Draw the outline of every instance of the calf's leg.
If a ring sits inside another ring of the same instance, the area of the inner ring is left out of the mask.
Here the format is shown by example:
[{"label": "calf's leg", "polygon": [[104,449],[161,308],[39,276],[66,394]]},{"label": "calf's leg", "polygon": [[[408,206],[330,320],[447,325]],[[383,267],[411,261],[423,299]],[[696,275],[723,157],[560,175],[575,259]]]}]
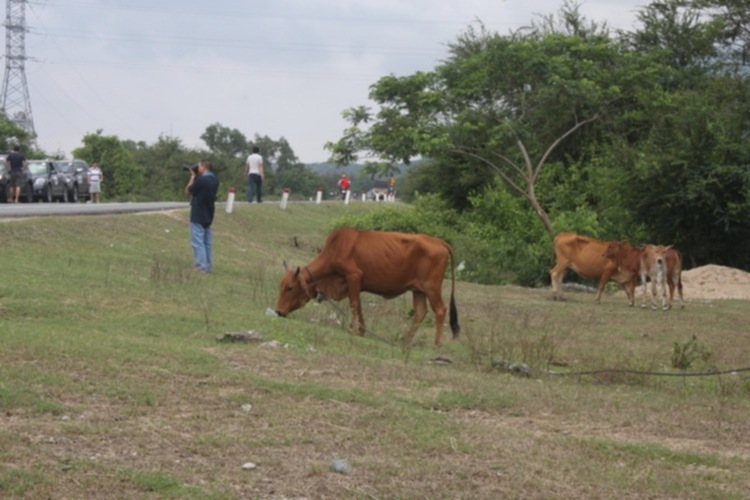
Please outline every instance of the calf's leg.
[{"label": "calf's leg", "polygon": [[651,284],[651,306],[652,310],[656,310],[658,306],[657,305],[656,299],[657,295],[657,286],[656,279],[652,277]]}]

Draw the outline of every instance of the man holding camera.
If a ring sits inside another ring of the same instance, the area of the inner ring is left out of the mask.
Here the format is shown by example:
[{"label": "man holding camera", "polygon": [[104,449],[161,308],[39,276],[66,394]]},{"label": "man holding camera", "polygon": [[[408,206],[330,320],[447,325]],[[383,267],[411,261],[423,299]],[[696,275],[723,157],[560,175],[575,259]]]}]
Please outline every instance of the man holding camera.
[{"label": "man holding camera", "polygon": [[212,236],[211,225],[213,221],[215,210],[215,205],[219,184],[219,180],[211,170],[212,166],[210,160],[203,159],[195,166],[189,168],[190,179],[186,187],[186,194],[191,195],[190,229],[191,241],[195,262],[195,268],[209,274],[212,270]]}]

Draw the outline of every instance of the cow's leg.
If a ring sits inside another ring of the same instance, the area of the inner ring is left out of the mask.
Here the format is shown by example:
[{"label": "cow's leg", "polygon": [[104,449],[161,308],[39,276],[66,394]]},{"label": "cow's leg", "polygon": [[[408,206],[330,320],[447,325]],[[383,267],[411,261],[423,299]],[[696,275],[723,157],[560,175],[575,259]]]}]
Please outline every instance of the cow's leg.
[{"label": "cow's leg", "polygon": [[613,273],[611,272],[605,272],[600,279],[598,287],[596,299],[596,303],[599,304],[604,288],[611,277]]},{"label": "cow's leg", "polygon": [[668,274],[667,277],[667,286],[669,289],[669,296],[665,290],[664,295],[667,302],[666,307],[664,308],[665,312],[668,309],[672,309],[672,302],[674,299],[674,279],[672,279],[672,275]]},{"label": "cow's leg", "polygon": [[670,273],[667,276],[667,283],[669,291],[669,299],[670,305],[674,299],[674,293],[675,285],[673,277]]},{"label": "cow's leg", "polygon": [[415,335],[417,330],[427,313],[427,297],[423,292],[415,290],[412,294],[413,298],[413,303],[414,315],[412,324],[404,340],[405,345],[410,345]]},{"label": "cow's leg", "polygon": [[440,288],[439,288],[427,296],[431,307],[435,315],[436,328],[435,343],[435,347],[439,347],[442,343],[442,337],[447,309],[443,301]]},{"label": "cow's leg", "polygon": [[648,284],[648,274],[645,272],[641,272],[642,292],[642,298],[643,296],[641,307],[644,310],[647,306]]},{"label": "cow's leg", "polygon": [[568,265],[568,262],[559,258],[558,258],[555,266],[550,270],[550,274],[551,282],[553,289],[553,298],[556,300],[562,300],[562,281],[566,270]]},{"label": "cow's leg", "polygon": [[657,280],[656,278],[652,276],[651,279],[651,309],[656,311],[657,307],[656,299],[657,293]]},{"label": "cow's leg", "polygon": [[349,295],[351,313],[352,317],[350,328],[352,332],[357,332],[359,335],[364,336],[366,330],[362,312],[360,295],[361,291],[361,284],[362,272],[358,270],[346,272],[346,277]]},{"label": "cow's leg", "polygon": [[667,276],[666,269],[661,268],[658,274],[658,279],[661,290],[661,294],[662,310],[665,311],[669,309],[671,305],[668,303],[667,294]]},{"label": "cow's leg", "polygon": [[632,307],[634,306],[636,293],[635,290],[636,289],[635,278],[625,283],[623,286],[629,301],[629,306]]},{"label": "cow's leg", "polygon": [[358,302],[356,305],[350,304],[351,315],[350,330],[352,333],[356,333],[361,336],[365,336],[366,328],[362,315],[361,308],[361,303]]},{"label": "cow's leg", "polygon": [[351,331],[357,333],[361,336],[365,336],[366,328],[364,320],[362,313],[361,302],[358,297],[356,304],[351,304],[351,308],[352,320],[350,326]]}]

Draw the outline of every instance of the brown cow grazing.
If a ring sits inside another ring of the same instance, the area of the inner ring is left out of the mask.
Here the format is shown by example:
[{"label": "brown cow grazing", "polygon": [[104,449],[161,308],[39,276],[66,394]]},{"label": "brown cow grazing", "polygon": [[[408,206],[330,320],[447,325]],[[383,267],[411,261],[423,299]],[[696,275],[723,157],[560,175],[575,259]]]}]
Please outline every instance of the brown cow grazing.
[{"label": "brown cow grazing", "polygon": [[[643,302],[641,307],[646,308],[647,290],[647,278],[651,278],[652,288],[651,301],[653,310],[657,309],[656,297],[657,293],[657,285],[661,286],[662,306],[663,311],[671,309],[674,296],[675,286],[678,290],[681,308],[684,308],[684,304],[681,279],[682,263],[682,254],[671,246],[655,245],[645,245],[641,261],[641,278],[643,285]],[[667,285],[669,289],[669,295],[667,299]]]},{"label": "brown cow grazing", "polygon": [[[616,258],[605,256],[610,243],[571,233],[559,233],[555,238],[553,244],[556,257],[556,265],[551,269],[550,273],[555,299],[562,299],[562,282],[566,269],[570,268],[580,276],[586,278],[599,280],[596,302],[599,303],[604,287],[609,280],[614,281],[624,286],[630,306],[634,306],[635,283],[639,270],[638,266],[634,271],[630,268],[619,264]],[[619,244],[630,246],[622,242],[613,242]],[[627,259],[623,255],[622,263]]]},{"label": "brown cow grazing", "polygon": [[366,330],[361,309],[360,292],[364,291],[380,295],[387,299],[396,297],[408,291],[412,291],[414,312],[413,322],[405,340],[409,344],[426,314],[428,299],[436,318],[435,346],[441,345],[446,309],[442,297],[442,284],[446,268],[450,258],[452,277],[450,304],[450,324],[454,339],[458,336],[460,330],[454,297],[455,283],[454,255],[450,246],[442,240],[428,235],[356,230],[351,228],[340,228],[329,234],[324,247],[316,258],[304,267],[288,270],[281,281],[276,311],[279,316],[284,316],[305,305],[309,300],[327,298],[338,300],[348,296],[352,313],[351,329],[363,336]]}]

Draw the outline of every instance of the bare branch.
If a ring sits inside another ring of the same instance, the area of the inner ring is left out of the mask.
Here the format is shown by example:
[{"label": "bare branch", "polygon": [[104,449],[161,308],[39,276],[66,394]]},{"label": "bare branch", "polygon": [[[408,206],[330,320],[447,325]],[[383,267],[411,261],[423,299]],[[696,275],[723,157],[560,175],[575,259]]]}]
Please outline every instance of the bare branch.
[{"label": "bare branch", "polygon": [[548,157],[559,144],[566,138],[582,126],[598,119],[598,114],[595,115],[582,121],[578,122],[571,128],[552,143],[546,151],[538,163],[534,171],[533,176],[534,182],[538,177],[540,172]]},{"label": "bare branch", "polygon": [[[515,190],[526,197],[530,199],[527,190],[517,184],[506,172],[484,156],[469,150],[463,149],[457,149],[454,151],[469,157],[480,161],[494,170]],[[528,180],[518,166],[510,159],[498,153],[493,153],[507,163],[528,183]]]}]

